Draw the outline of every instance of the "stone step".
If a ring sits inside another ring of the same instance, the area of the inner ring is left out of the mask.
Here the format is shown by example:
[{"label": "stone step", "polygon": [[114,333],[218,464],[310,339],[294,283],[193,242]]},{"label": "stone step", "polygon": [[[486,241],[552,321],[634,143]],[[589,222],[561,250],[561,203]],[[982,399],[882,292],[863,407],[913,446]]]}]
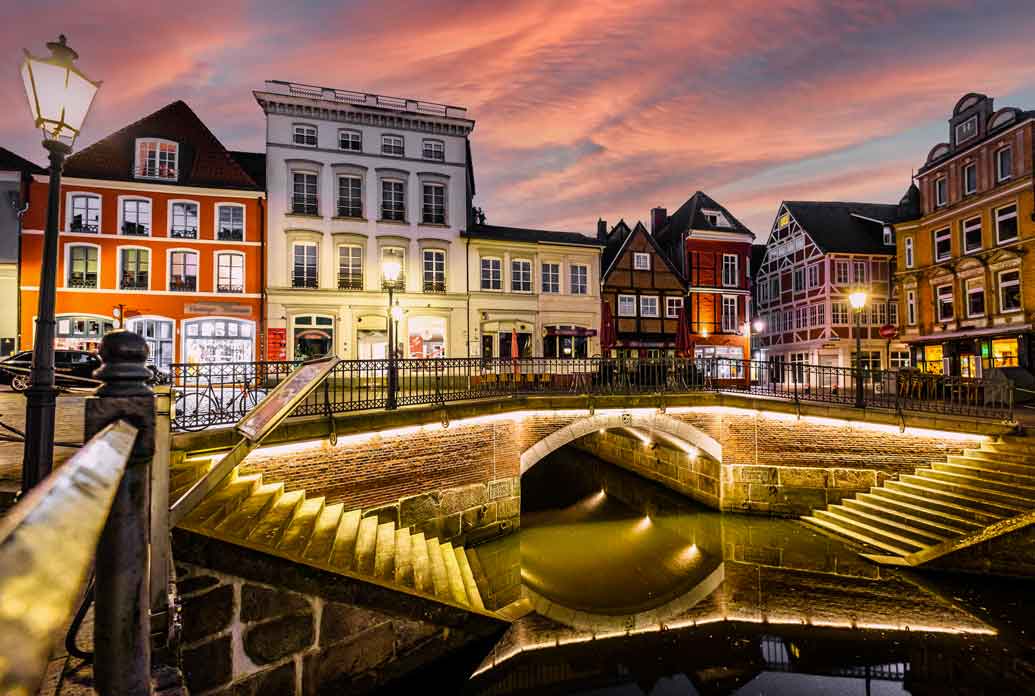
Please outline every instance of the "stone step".
[{"label": "stone step", "polygon": [[441,554],[447,575],[451,597],[456,602],[460,604],[468,604],[467,593],[454,550],[450,542],[443,542],[441,545]]},{"label": "stone step", "polygon": [[922,491],[917,491],[914,487],[895,488],[890,486],[895,481],[886,481],[883,487],[873,487],[869,493],[861,494],[856,497],[870,496],[882,499],[908,504],[915,509],[922,509],[926,514],[933,515],[936,520],[939,516],[943,516],[949,520],[962,520],[974,525],[979,528],[1003,518],[996,515],[960,504],[960,502],[951,502],[928,498]]},{"label": "stone step", "polygon": [[[885,482],[884,488],[907,493],[926,501],[927,506],[937,509],[946,505],[950,511],[954,509],[962,512],[953,514],[960,514],[964,511],[968,514],[974,515],[975,520],[984,520],[986,524],[1016,514],[1012,508],[1003,508],[997,504],[979,498],[975,498],[948,491],[929,484],[921,479],[920,483],[907,480],[896,481],[892,480]],[[980,513],[984,518],[977,517],[975,513]]]},{"label": "stone step", "polygon": [[317,519],[307,544],[302,555],[304,559],[321,563],[329,562],[336,539],[343,512],[344,504],[338,503],[324,507]]},{"label": "stone step", "polygon": [[840,536],[878,548],[898,556],[905,556],[910,553],[908,550],[889,544],[882,540],[869,537],[869,536],[846,528],[837,522],[813,516],[808,516],[801,519],[804,521],[820,527],[822,529],[833,532]]},{"label": "stone step", "polygon": [[922,531],[940,535],[946,539],[962,535],[971,529],[978,526],[971,527],[965,526],[958,521],[950,521],[945,517],[940,515],[932,516],[923,516],[925,511],[919,510],[905,511],[899,507],[890,505],[885,500],[883,504],[872,499],[862,497],[869,494],[863,494],[855,498],[842,501],[842,505],[852,509],[856,509],[881,518]]},{"label": "stone step", "polygon": [[261,474],[235,477],[212,493],[199,503],[187,516],[185,521],[199,527],[213,528],[223,521],[228,514],[237,509],[243,500],[247,499],[261,483]]},{"label": "stone step", "polygon": [[354,569],[359,573],[370,575],[373,574],[375,562],[378,522],[376,516],[369,516],[361,519],[356,540]]},{"label": "stone step", "polygon": [[916,474],[901,476],[899,482],[919,486],[933,492],[959,497],[969,501],[970,506],[991,511],[1004,516],[1012,516],[1032,508],[1031,501],[1026,498],[974,485],[970,482],[956,479],[944,480],[947,474],[940,478],[929,475],[930,470],[918,469]]},{"label": "stone step", "polygon": [[373,573],[377,578],[394,580],[394,570],[396,550],[395,543],[395,523],[390,521],[377,525]]},{"label": "stone step", "polygon": [[276,502],[284,492],[284,486],[282,482],[263,484],[246,499],[241,504],[239,508],[227,516],[214,530],[221,536],[244,540],[259,523],[264,515]]},{"label": "stone step", "polygon": [[1014,450],[1000,448],[994,445],[985,445],[978,449],[965,449],[963,454],[968,457],[972,457],[1012,463],[1028,469],[1035,469],[1035,453],[1031,454]]},{"label": "stone step", "polygon": [[1002,451],[1009,451],[1028,452],[1035,453],[1035,438],[1031,437],[1014,435],[1002,435],[998,440],[986,443],[1002,449]]},{"label": "stone step", "polygon": [[952,457],[950,461],[932,463],[932,470],[951,471],[975,477],[1008,482],[1012,482],[1027,486],[1035,486],[1035,476],[1004,469],[1000,467],[993,468],[989,466],[994,463],[983,460],[959,457]]},{"label": "stone step", "polygon": [[462,547],[455,547],[453,551],[456,557],[456,561],[465,589],[467,603],[479,609],[484,609],[484,605],[464,548]]},{"label": "stone step", "polygon": [[444,563],[440,544],[436,538],[431,538],[426,541],[428,555],[433,589],[435,595],[443,598],[450,598],[451,594],[448,577]]},{"label": "stone step", "polygon": [[413,569],[414,587],[417,591],[429,594],[434,594],[434,586],[432,582],[432,576],[431,565],[428,553],[428,545],[422,532],[411,536],[411,552]]},{"label": "stone step", "polygon": [[856,512],[833,505],[829,510],[813,510],[813,516],[833,523],[856,534],[868,537],[871,541],[876,540],[882,543],[881,548],[895,552],[894,549],[904,550],[909,553],[916,552],[933,544],[927,542],[909,538],[901,533],[892,532],[872,524]]},{"label": "stone step", "polygon": [[248,540],[264,546],[275,547],[279,542],[284,530],[293,518],[299,506],[304,499],[304,491],[284,492],[266,512],[248,535]]},{"label": "stone step", "polygon": [[948,470],[934,466],[928,470],[918,471],[917,474],[924,477],[986,490],[996,493],[1002,493],[1027,502],[1028,507],[1035,507],[1035,486],[1030,485],[1035,479],[1030,482],[1004,480],[989,476],[984,476],[982,471],[968,471]]},{"label": "stone step", "polygon": [[412,537],[407,529],[397,529],[395,541],[395,557],[394,580],[397,584],[413,588],[414,586],[413,562],[412,557]]},{"label": "stone step", "polygon": [[324,508],[324,497],[317,497],[303,500],[292,519],[285,529],[278,546],[281,551],[294,557],[301,558],[312,536],[316,523]]},{"label": "stone step", "polygon": [[473,547],[465,550],[474,579],[479,590],[479,594],[483,599],[483,603],[486,598],[491,598],[489,580],[477,552]]},{"label": "stone step", "polygon": [[355,509],[344,513],[337,531],[335,540],[330,558],[330,565],[347,570],[355,569],[356,547],[362,515],[361,509]]},{"label": "stone step", "polygon": [[828,510],[837,509],[838,514],[857,520],[861,523],[882,531],[887,535],[896,538],[925,547],[934,545],[956,535],[934,532],[913,524],[907,524],[869,508],[857,505],[852,506],[846,505],[847,501],[843,501],[840,505],[828,506]]}]

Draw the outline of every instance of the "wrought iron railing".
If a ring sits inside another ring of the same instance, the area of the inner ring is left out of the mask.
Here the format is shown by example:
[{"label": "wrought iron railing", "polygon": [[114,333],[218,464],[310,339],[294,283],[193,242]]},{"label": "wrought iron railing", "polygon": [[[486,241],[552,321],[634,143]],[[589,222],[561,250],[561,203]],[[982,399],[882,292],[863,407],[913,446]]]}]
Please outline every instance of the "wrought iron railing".
[{"label": "wrought iron railing", "polygon": [[[700,391],[724,391],[787,401],[827,403],[899,411],[913,411],[1001,419],[1012,418],[1013,386],[1007,380],[955,378],[924,374],[912,370],[864,371],[860,375],[852,368],[715,358],[705,359],[517,358],[424,358],[418,359],[341,361],[320,389],[299,406],[293,416],[317,415],[404,406],[532,394],[579,394],[602,395],[672,394]],[[180,430],[196,430],[237,421],[299,363],[291,362],[258,362],[233,364],[172,365],[172,382],[176,406],[174,426]],[[396,371],[394,401],[389,395],[389,371]]]}]

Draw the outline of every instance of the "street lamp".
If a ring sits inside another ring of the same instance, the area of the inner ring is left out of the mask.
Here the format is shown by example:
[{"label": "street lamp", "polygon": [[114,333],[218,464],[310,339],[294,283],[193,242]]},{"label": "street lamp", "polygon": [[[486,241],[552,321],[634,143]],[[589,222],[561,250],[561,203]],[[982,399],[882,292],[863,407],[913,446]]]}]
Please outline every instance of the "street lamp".
[{"label": "street lamp", "polygon": [[56,397],[54,365],[56,285],[58,245],[57,221],[59,208],[61,175],[64,161],[79,134],[100,83],[90,80],[73,65],[79,54],[66,45],[66,36],[61,35],[57,42],[46,43],[51,55],[45,58],[36,57],[26,51],[21,72],[35,126],[43,132],[43,145],[49,153],[50,169],[47,216],[40,270],[40,287],[31,373],[31,385],[27,392],[25,445],[23,455],[22,489],[25,493],[48,475],[53,467],[54,428]]},{"label": "street lamp", "polygon": [[753,326],[755,333],[760,333],[764,330],[765,326],[765,322],[760,318],[756,318],[753,322],[752,326]]},{"label": "street lamp", "polygon": [[393,409],[397,407],[397,378],[395,348],[396,337],[392,327],[397,321],[397,313],[401,315],[401,309],[395,306],[393,300],[393,291],[401,277],[402,270],[401,265],[398,261],[390,260],[384,260],[382,264],[382,273],[384,284],[388,291],[388,305],[389,309],[388,330],[388,392],[386,400],[386,409]]},{"label": "street lamp", "polygon": [[864,386],[862,368],[861,343],[861,321],[862,313],[866,305],[868,297],[866,291],[860,289],[849,294],[849,301],[851,306],[855,312],[855,322],[856,356],[855,364],[856,372],[856,401],[855,406],[858,408],[864,408]]}]

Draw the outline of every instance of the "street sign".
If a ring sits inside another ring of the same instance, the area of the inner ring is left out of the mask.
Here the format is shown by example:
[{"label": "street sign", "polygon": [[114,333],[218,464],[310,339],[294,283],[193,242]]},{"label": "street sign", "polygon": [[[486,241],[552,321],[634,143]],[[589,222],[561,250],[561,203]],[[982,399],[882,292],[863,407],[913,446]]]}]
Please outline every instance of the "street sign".
[{"label": "street sign", "polygon": [[880,327],[879,332],[880,336],[886,339],[891,339],[897,336],[897,327],[890,324],[886,324]]}]

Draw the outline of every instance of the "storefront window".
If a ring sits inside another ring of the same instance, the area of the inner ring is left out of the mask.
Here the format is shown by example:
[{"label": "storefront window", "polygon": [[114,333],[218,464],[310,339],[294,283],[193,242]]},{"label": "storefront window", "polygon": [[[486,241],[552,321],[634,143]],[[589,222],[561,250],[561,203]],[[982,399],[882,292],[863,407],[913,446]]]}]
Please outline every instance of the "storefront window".
[{"label": "storefront window", "polygon": [[169,371],[173,358],[174,321],[170,320],[137,318],[127,321],[127,329],[144,337],[148,347],[148,363],[154,365],[164,371]]},{"label": "storefront window", "polygon": [[215,318],[183,320],[184,352],[187,363],[240,363],[254,361],[254,322],[245,320]]},{"label": "storefront window", "polygon": [[112,319],[85,316],[59,315],[57,319],[57,329],[55,347],[61,349],[96,351],[104,334],[114,329],[114,320]]},{"label": "storefront window", "polygon": [[582,333],[584,329],[572,326],[547,326],[547,334],[544,338],[544,357],[567,359],[588,357],[588,337]]},{"label": "storefront window", "polygon": [[991,363],[990,367],[994,368],[1007,367],[1014,367],[1018,366],[1018,343],[1016,338],[1005,338],[1003,339],[996,339],[991,342]]},{"label": "storefront window", "polygon": [[446,319],[442,317],[425,317],[417,316],[409,319],[408,324],[409,335],[408,340],[408,355],[413,358],[441,358],[446,356]]},{"label": "storefront window", "polygon": [[924,372],[932,374],[944,374],[944,364],[943,360],[944,354],[942,345],[930,345],[923,348],[921,368]]},{"label": "storefront window", "polygon": [[293,321],[293,335],[294,359],[301,360],[324,356],[334,352],[333,335],[334,337],[333,318],[322,316],[305,315],[295,317]]},{"label": "storefront window", "polygon": [[744,353],[742,348],[735,346],[696,346],[695,351],[695,359],[709,361],[716,358],[715,376],[719,379],[735,379],[744,377]]},{"label": "storefront window", "polygon": [[[499,354],[501,358],[521,357],[520,358],[532,357],[532,335],[528,333],[505,331],[499,333],[498,337],[499,345]],[[516,335],[518,353],[516,357],[513,353],[513,344]]]}]

